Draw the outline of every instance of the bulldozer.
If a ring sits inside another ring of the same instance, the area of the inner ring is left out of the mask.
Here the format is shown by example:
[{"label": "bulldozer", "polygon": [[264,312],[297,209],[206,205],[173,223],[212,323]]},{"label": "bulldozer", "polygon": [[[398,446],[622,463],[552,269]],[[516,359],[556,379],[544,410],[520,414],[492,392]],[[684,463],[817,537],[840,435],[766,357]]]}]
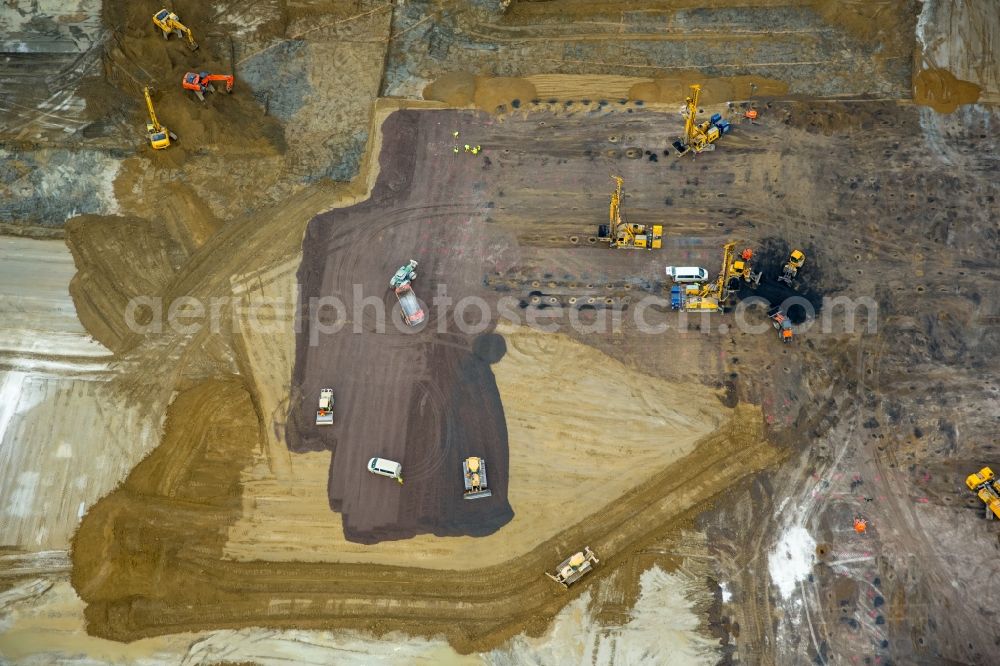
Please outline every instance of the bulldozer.
[{"label": "bulldozer", "polygon": [[632,249],[660,249],[662,245],[662,225],[654,225],[630,224],[623,219],[621,206],[623,179],[618,176],[611,176],[616,183],[616,189],[611,196],[609,211],[609,224],[598,226],[598,237],[609,242],[610,247]]},{"label": "bulldozer", "polygon": [[147,136],[150,142],[151,147],[155,150],[165,149],[171,145],[171,141],[177,141],[178,137],[168,129],[160,124],[154,110],[149,86],[144,87],[144,95],[146,102],[149,116],[149,120],[146,124]]},{"label": "bulldozer", "polygon": [[469,500],[489,497],[493,494],[488,488],[486,472],[486,461],[482,458],[473,456],[465,459],[462,464],[463,468],[464,494],[464,499]]},{"label": "bulldozer", "polygon": [[996,479],[995,475],[990,467],[984,467],[979,472],[969,475],[966,480],[967,487],[976,494],[984,503],[987,518],[991,519],[1000,517],[1000,483]]},{"label": "bulldozer", "polygon": [[186,38],[189,50],[195,51],[199,48],[190,29],[180,22],[178,15],[166,9],[162,9],[152,16],[153,23],[162,33],[164,39],[169,39],[171,34],[175,34],[179,37]]},{"label": "bulldozer", "polygon": [[189,72],[184,75],[182,82],[182,87],[186,90],[192,91],[199,100],[205,102],[204,94],[207,92],[216,92],[215,82],[225,83],[225,93],[231,93],[234,83],[234,77],[230,75]]},{"label": "bulldozer", "polygon": [[701,84],[690,85],[691,93],[685,100],[685,105],[680,114],[685,118],[684,136],[673,142],[673,146],[679,157],[691,152],[697,154],[709,150],[714,150],[716,141],[724,134],[728,134],[732,128],[731,124],[722,118],[721,114],[713,114],[709,120],[699,124],[695,122],[701,90]]},{"label": "bulldozer", "polygon": [[784,283],[789,286],[792,286],[792,282],[795,277],[804,264],[805,260],[805,254],[800,250],[796,249],[791,251],[789,259],[784,265],[782,271],[782,275],[777,278],[778,281]]},{"label": "bulldozer", "polygon": [[585,547],[583,551],[578,552],[572,555],[557,566],[554,573],[546,572],[546,576],[567,588],[593,569],[595,565],[600,562],[594,553],[589,547]]}]

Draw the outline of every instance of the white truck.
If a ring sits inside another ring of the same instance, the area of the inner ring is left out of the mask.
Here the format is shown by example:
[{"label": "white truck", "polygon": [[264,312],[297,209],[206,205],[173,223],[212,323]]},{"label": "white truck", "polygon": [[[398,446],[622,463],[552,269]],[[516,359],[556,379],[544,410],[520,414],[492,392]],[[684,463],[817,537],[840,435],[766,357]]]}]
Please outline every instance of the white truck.
[{"label": "white truck", "polygon": [[332,411],[334,403],[333,388],[322,388],[320,393],[318,409],[316,413],[316,425],[333,425],[333,416]]}]

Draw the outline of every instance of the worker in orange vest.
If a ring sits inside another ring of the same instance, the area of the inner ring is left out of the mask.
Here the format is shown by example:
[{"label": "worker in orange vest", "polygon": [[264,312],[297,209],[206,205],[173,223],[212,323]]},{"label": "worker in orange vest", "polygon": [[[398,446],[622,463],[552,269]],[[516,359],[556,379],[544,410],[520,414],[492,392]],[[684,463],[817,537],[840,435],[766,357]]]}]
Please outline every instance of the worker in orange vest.
[{"label": "worker in orange vest", "polygon": [[865,534],[867,527],[867,520],[860,515],[856,515],[854,519],[854,528],[857,534]]}]

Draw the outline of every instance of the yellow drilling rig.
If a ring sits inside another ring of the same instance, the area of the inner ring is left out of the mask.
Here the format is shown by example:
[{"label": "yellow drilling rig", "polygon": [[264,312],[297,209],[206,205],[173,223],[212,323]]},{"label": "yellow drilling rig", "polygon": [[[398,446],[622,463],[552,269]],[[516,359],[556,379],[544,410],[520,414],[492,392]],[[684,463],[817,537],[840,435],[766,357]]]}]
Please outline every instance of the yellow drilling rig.
[{"label": "yellow drilling rig", "polygon": [[622,195],[623,179],[618,176],[612,176],[616,183],[616,189],[611,195],[609,211],[609,223],[598,227],[598,237],[609,242],[610,247],[633,249],[660,249],[662,245],[662,225],[648,225],[628,223],[622,216]]},{"label": "yellow drilling rig", "polygon": [[691,95],[686,98],[684,108],[681,113],[685,120],[684,136],[672,143],[679,157],[690,152],[697,154],[707,150],[714,150],[716,141],[724,134],[728,134],[732,128],[731,124],[722,118],[721,114],[716,113],[708,120],[701,123],[696,122],[701,89],[701,84],[692,84],[691,89]]},{"label": "yellow drilling rig", "polygon": [[688,311],[714,312],[722,309],[734,289],[738,288],[738,281],[742,280],[753,286],[758,286],[762,273],[753,271],[750,261],[753,254],[749,248],[744,249],[738,256],[735,251],[736,242],[729,242],[723,248],[723,258],[719,274],[715,281],[703,284],[694,284],[674,285],[671,290],[671,305],[673,309],[682,309]]}]

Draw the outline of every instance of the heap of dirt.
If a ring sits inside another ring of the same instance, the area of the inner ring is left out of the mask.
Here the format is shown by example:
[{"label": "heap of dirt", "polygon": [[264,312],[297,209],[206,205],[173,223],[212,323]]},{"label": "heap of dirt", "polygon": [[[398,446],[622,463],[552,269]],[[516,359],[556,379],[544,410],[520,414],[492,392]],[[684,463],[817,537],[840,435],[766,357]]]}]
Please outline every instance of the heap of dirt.
[{"label": "heap of dirt", "polygon": [[754,473],[779,462],[786,454],[763,441],[760,409],[739,405],[730,421],[699,443],[695,450],[622,498],[596,510],[591,519],[566,529],[517,560],[468,572],[373,565],[259,561],[237,562],[223,557],[221,550],[226,531],[241,514],[241,474],[262,437],[249,395],[239,382],[217,380],[201,383],[181,393],[171,407],[162,444],[131,473],[123,485],[90,509],[73,541],[73,586],[87,605],[85,613],[89,634],[122,641],[186,631],[251,626],[309,629],[360,628],[376,634],[400,630],[415,636],[444,635],[460,653],[488,650],[523,630],[539,634],[566,603],[580,594],[585,587],[574,587],[569,594],[540,574],[581,544],[590,544],[603,560],[591,577],[594,581],[614,576],[625,604],[633,600],[641,566],[625,566],[665,533],[687,523],[720,493],[732,491]]},{"label": "heap of dirt", "polygon": [[237,381],[211,380],[180,393],[170,408],[163,442],[131,472],[123,484],[92,507],[82,521],[72,543],[73,587],[88,604],[86,614],[89,633],[122,638],[141,628],[143,609],[161,603],[208,603],[210,599],[238,598],[240,589],[230,591],[191,583],[207,573],[201,568],[221,556],[225,526],[237,518],[241,509],[239,473],[260,437],[257,419],[246,417],[254,412],[251,397]]},{"label": "heap of dirt", "polygon": [[982,90],[980,86],[973,82],[958,79],[950,71],[940,68],[933,68],[920,70],[915,76],[913,94],[915,103],[928,106],[940,113],[953,113],[960,105],[974,104],[978,101]]},{"label": "heap of dirt", "polygon": [[728,101],[749,99],[754,96],[771,97],[787,94],[790,87],[784,82],[767,78],[750,76],[708,77],[697,71],[677,73],[667,77],[659,77],[633,85],[628,92],[628,99],[654,103],[680,103],[691,94],[689,86],[698,83],[702,85],[700,102],[704,104],[716,104]]},{"label": "heap of dirt", "polygon": [[811,7],[831,25],[842,27],[860,40],[878,43],[884,58],[899,53],[911,54],[914,38],[914,27],[917,15],[917,3],[912,0],[878,0],[861,3],[846,3],[841,0],[810,0]]},{"label": "heap of dirt", "polygon": [[492,113],[518,107],[536,98],[537,93],[534,85],[528,79],[513,77],[478,76],[465,72],[452,72],[444,75],[426,86],[423,91],[424,99],[444,102],[453,107],[465,107],[473,105],[480,109]]},{"label": "heap of dirt", "polygon": [[[92,336],[113,351],[118,351],[130,331],[126,319],[126,312],[131,298],[156,296],[173,277],[175,271],[187,257],[186,251],[170,236],[162,225],[138,218],[87,215],[74,218],[65,227],[66,242],[72,252],[77,271],[69,286],[78,316]],[[138,323],[145,324],[153,315],[147,310],[136,313]]]},{"label": "heap of dirt", "polygon": [[467,72],[451,72],[443,75],[425,87],[422,94],[424,99],[444,102],[450,106],[458,108],[469,106],[475,96],[477,76]]}]

